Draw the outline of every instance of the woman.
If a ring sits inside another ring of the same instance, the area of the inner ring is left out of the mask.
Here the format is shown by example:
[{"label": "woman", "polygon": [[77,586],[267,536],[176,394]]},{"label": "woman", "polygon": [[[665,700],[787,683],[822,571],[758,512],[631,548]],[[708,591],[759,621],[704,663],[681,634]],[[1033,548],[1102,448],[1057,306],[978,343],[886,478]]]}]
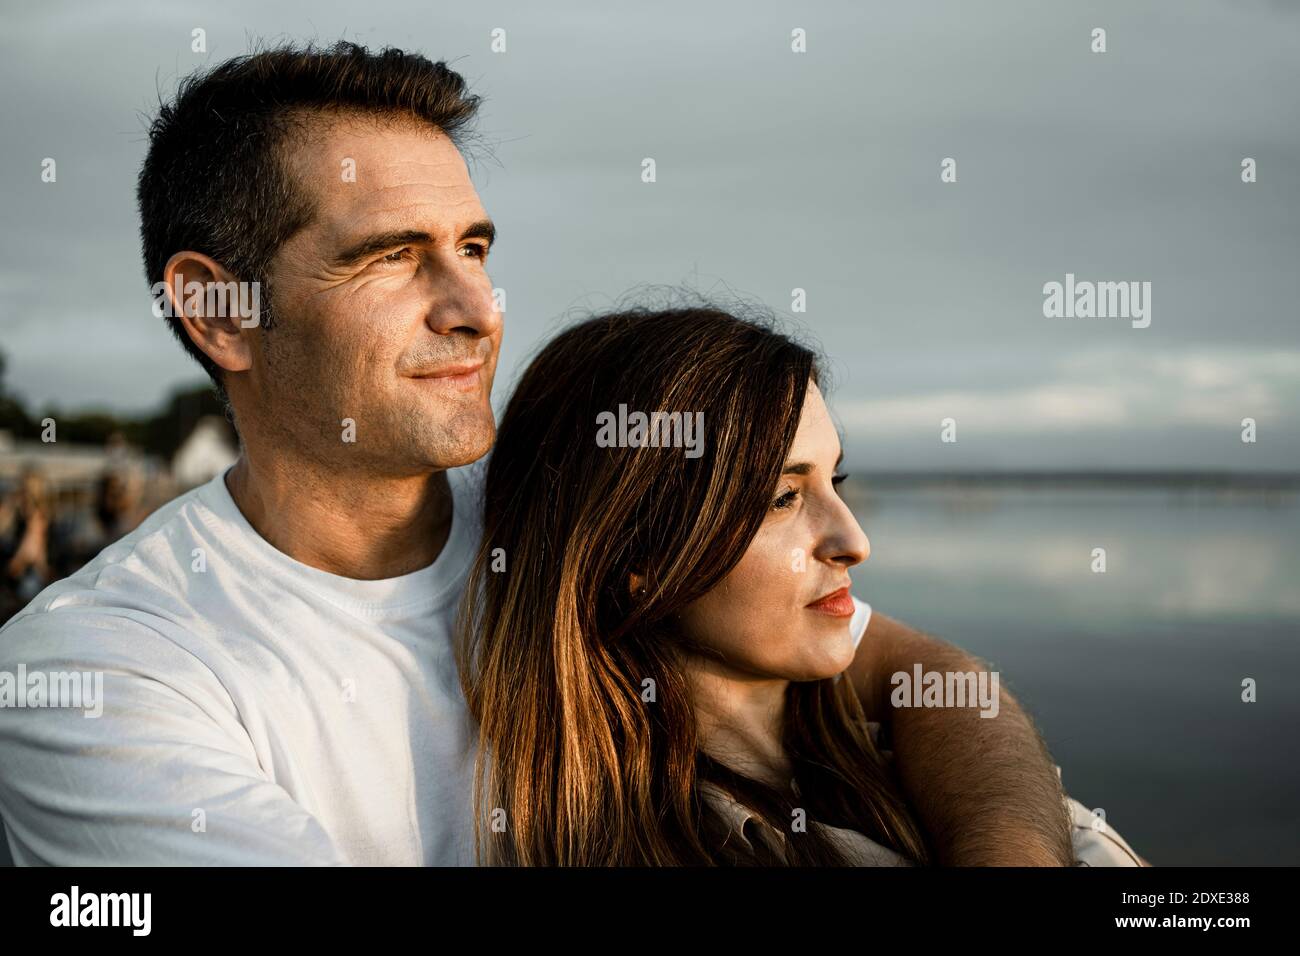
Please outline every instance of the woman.
[{"label": "woman", "polygon": [[[849,595],[849,568],[868,558],[869,542],[837,491],[841,447],[818,386],[823,376],[811,351],[769,327],[710,307],[612,313],[569,328],[546,346],[526,370],[502,418],[485,485],[484,535],[465,599],[459,652],[463,689],[481,734],[476,815],[481,860],[488,863],[530,865],[819,864],[927,864],[932,855],[848,680],[837,680],[853,659],[871,609]],[[646,429],[636,413],[678,413]]]},{"label": "woman", "polygon": [[[854,657],[847,569],[867,557],[867,540],[836,492],[839,443],[818,389],[819,372],[812,351],[764,327],[713,309],[613,314],[575,326],[551,342],[526,371],[502,419],[485,486],[485,534],[468,595],[462,670],[467,698],[482,731],[483,802],[477,816],[503,832],[485,834],[486,861],[525,864],[843,863],[847,854],[839,829],[862,834],[855,846],[880,849],[882,858],[927,862],[930,852],[880,753],[849,682],[835,680]],[[703,453],[689,458],[683,443],[661,447],[601,447],[597,421],[620,407],[703,415]],[[736,806],[752,815],[745,833],[732,832]]]}]

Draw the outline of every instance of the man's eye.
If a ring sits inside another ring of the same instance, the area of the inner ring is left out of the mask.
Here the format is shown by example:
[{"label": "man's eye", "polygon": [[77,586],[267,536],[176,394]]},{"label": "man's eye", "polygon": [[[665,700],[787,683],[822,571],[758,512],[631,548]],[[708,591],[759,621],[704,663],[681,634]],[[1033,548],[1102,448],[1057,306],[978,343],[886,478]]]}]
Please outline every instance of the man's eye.
[{"label": "man's eye", "polygon": [[463,252],[469,252],[473,258],[486,259],[488,252],[488,247],[478,244],[472,244],[461,248]]},{"label": "man's eye", "polygon": [[398,264],[406,260],[411,254],[411,250],[407,247],[384,256],[379,261],[386,264]]},{"label": "man's eye", "polygon": [[771,506],[773,510],[781,510],[789,507],[794,503],[798,496],[798,492],[794,490],[790,490],[779,496],[773,501]]}]

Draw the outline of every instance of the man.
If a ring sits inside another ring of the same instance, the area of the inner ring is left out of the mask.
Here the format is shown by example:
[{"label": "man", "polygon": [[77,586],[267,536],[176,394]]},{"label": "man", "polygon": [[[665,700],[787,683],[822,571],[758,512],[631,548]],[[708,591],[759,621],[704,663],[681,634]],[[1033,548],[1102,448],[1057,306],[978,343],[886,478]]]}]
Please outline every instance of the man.
[{"label": "man", "polygon": [[[474,469],[495,438],[489,396],[502,332],[485,263],[495,234],[457,146],[478,105],[456,73],[418,56],[341,44],[326,51],[283,48],[233,60],[188,80],[155,120],[138,188],[146,271],[174,333],[228,397],[243,446],[230,472],[165,506],[75,575],[46,589],[0,633],[0,670],[90,688],[102,675],[101,714],[60,706],[0,707],[0,811],[18,864],[472,864],[469,726],[458,688],[451,644],[453,617],[475,540]],[[913,668],[973,671],[978,661],[876,613],[851,674],[876,714],[888,722],[904,786],[945,863],[1068,865],[1072,851],[1059,783],[1037,733],[1014,701],[1004,695],[998,720],[981,720],[975,709],[918,709],[881,714],[889,673]],[[229,306],[259,302],[260,315]]]}]

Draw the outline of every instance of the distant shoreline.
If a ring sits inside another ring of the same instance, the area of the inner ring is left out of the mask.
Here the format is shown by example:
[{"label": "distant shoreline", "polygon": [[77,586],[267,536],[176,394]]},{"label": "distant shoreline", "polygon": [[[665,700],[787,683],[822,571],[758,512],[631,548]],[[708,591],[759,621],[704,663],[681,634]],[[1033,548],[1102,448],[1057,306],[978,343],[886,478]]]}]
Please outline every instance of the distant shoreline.
[{"label": "distant shoreline", "polygon": [[872,471],[857,469],[852,471],[852,483],[878,488],[905,486],[911,487],[1026,486],[1053,486],[1161,488],[1268,491],[1300,491],[1300,472],[1255,472],[1152,470],[1133,471],[1111,470],[1019,470],[955,471],[920,470]]}]

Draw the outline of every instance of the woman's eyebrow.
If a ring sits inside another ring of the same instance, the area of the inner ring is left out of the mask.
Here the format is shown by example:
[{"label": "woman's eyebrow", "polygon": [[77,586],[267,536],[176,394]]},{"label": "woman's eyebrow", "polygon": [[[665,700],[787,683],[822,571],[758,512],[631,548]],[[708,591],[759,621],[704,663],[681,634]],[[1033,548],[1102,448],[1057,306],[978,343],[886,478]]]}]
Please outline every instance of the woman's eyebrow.
[{"label": "woman's eyebrow", "polygon": [[[788,462],[783,468],[782,475],[786,475],[790,474],[802,476],[806,476],[816,470],[815,464],[807,462]],[[842,448],[833,470],[838,470],[844,456]]]}]

